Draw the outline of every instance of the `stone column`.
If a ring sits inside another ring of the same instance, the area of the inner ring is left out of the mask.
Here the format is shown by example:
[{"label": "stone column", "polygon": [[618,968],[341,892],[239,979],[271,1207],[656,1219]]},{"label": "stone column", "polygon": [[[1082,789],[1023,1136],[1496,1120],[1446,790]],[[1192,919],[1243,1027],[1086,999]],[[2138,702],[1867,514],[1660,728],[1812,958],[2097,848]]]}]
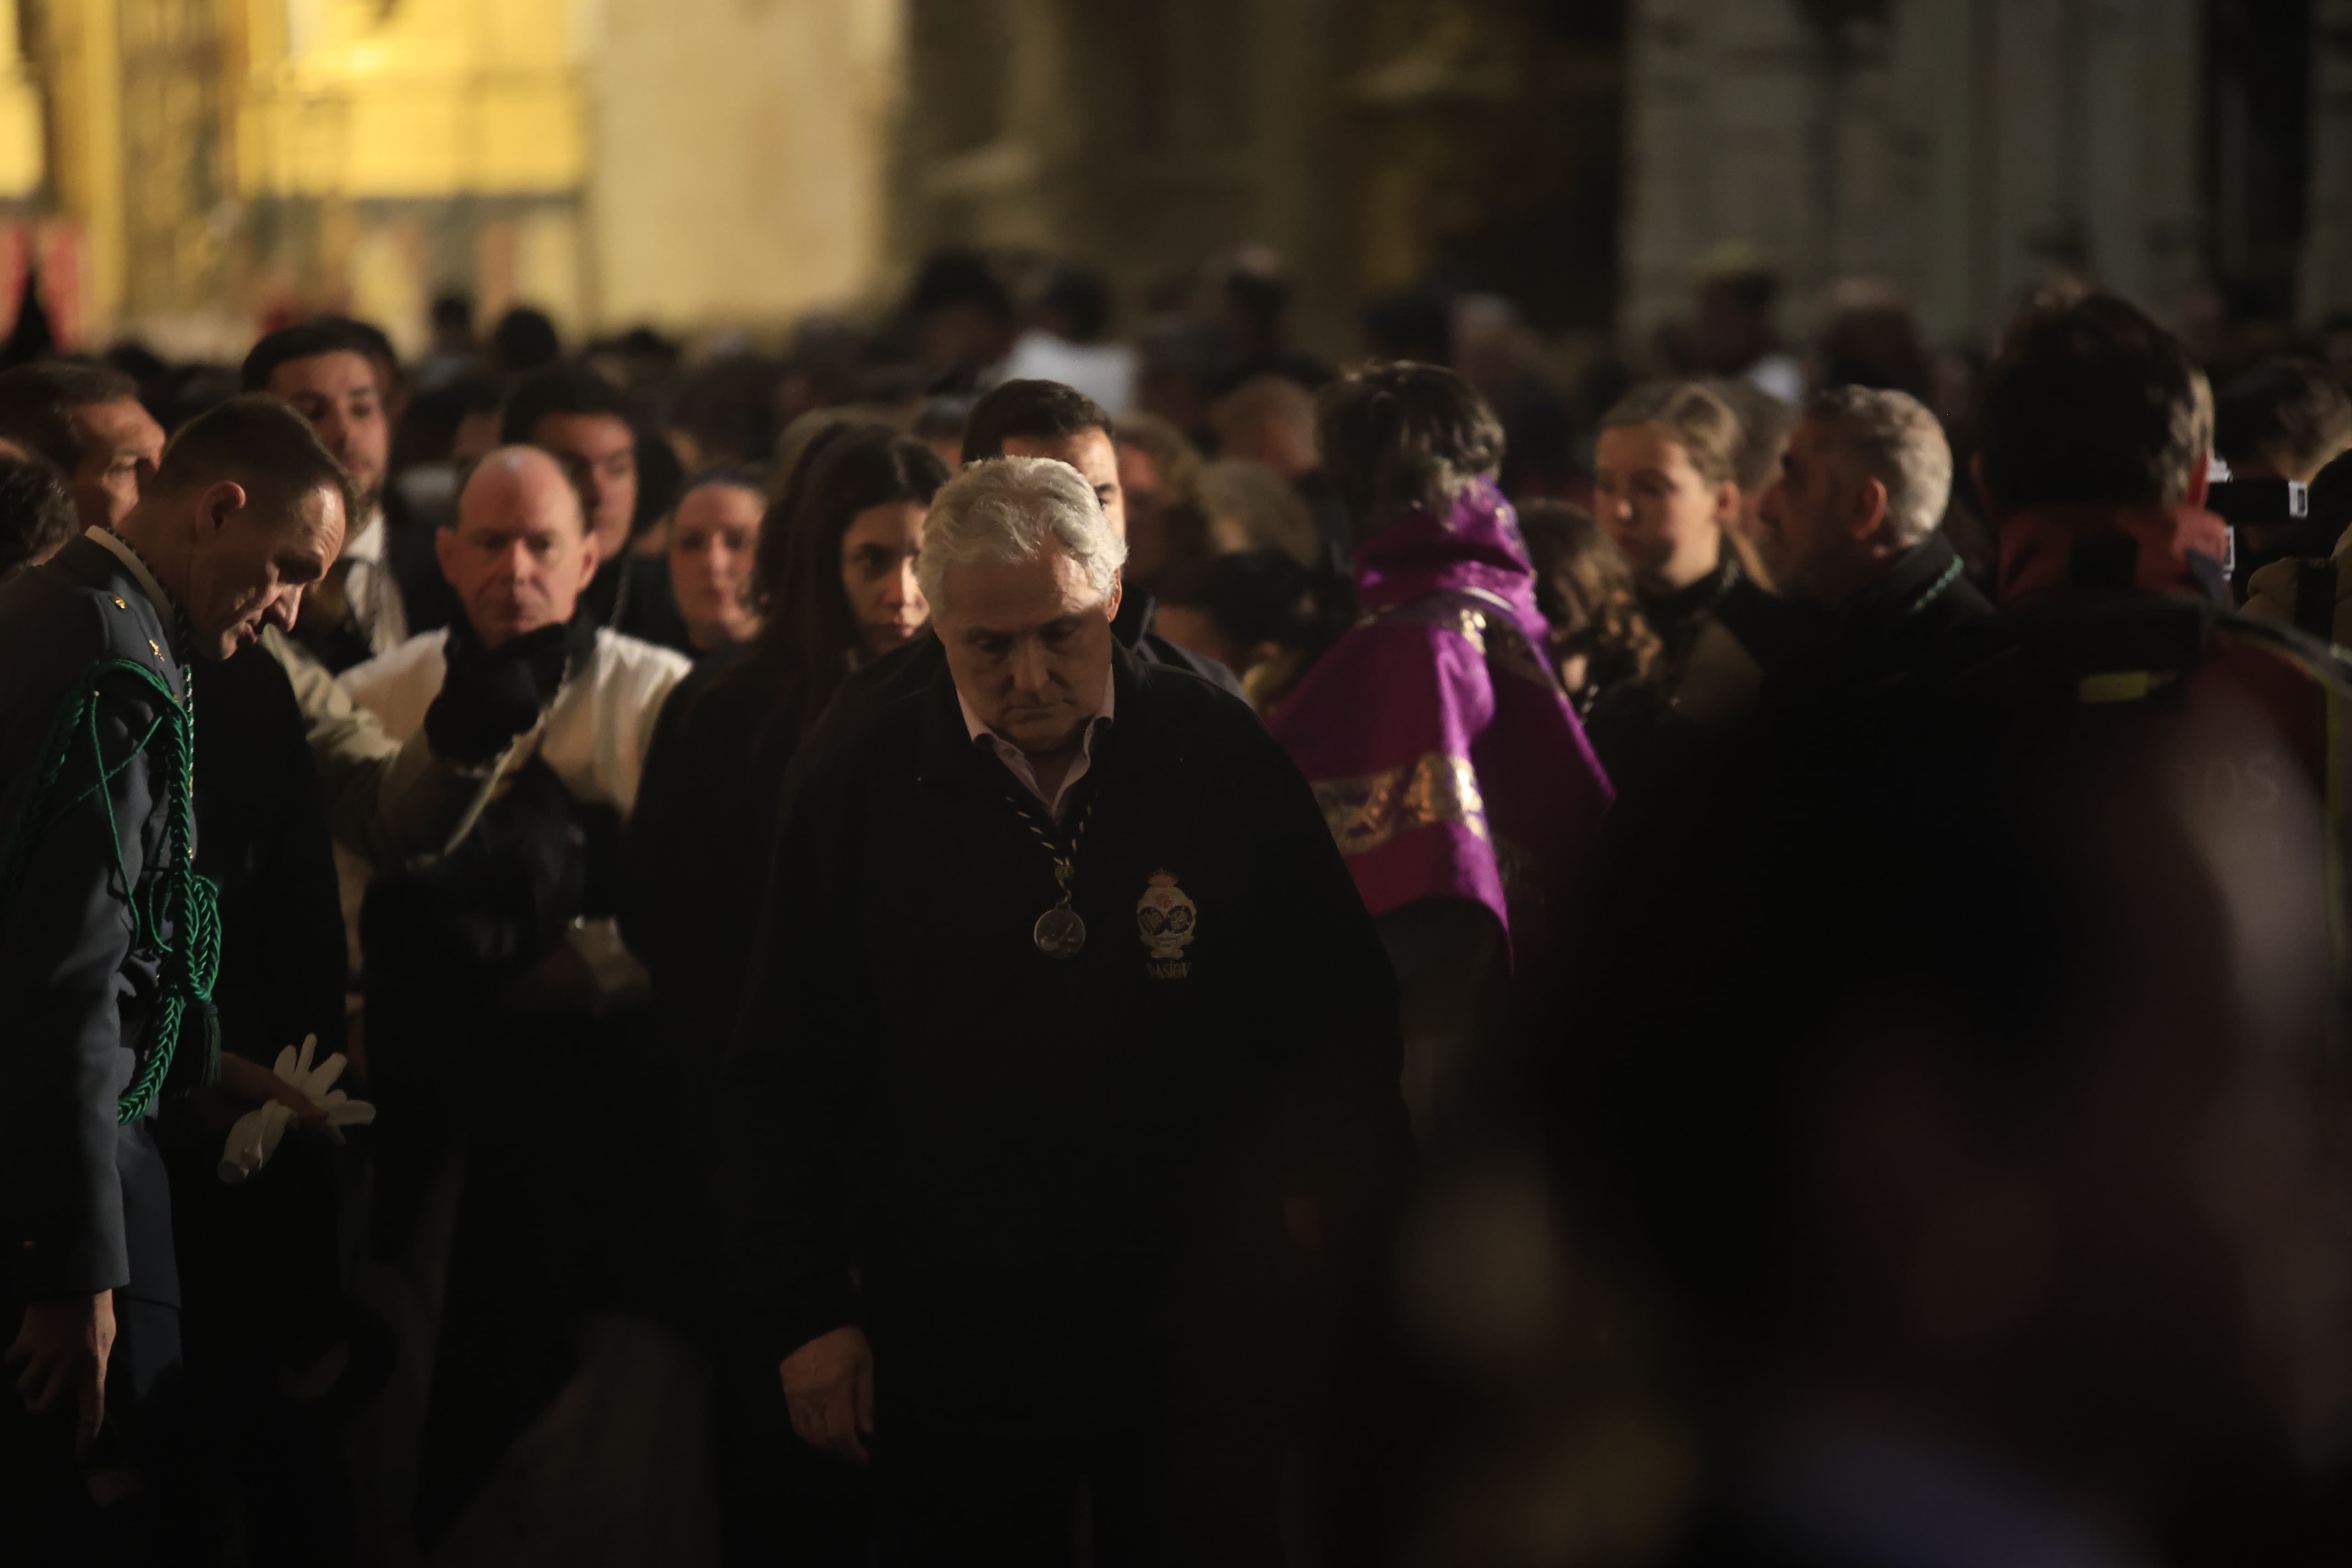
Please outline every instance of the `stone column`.
[{"label": "stone column", "polygon": [[898,7],[889,0],[816,0],[751,10],[734,0],[604,0],[603,30],[592,71],[591,220],[599,321],[611,326],[650,320],[674,331],[737,323],[786,324],[805,310],[854,304],[881,267],[887,153],[898,62]]},{"label": "stone column", "polygon": [[1658,325],[1687,309],[1695,270],[1722,247],[1738,247],[1782,277],[1790,330],[1806,329],[1811,298],[1831,269],[1833,247],[1824,49],[1818,36],[1789,0],[1635,0],[1628,42],[1628,133],[1622,329],[1637,350]]},{"label": "stone column", "polygon": [[38,195],[46,174],[42,100],[33,76],[18,47],[20,19],[17,0],[0,0],[0,202],[26,202]]},{"label": "stone column", "polygon": [[49,171],[51,194],[60,215],[81,226],[85,244],[83,322],[89,333],[102,332],[122,311],[125,279],[121,81],[117,0],[38,0],[39,71],[49,86],[54,165]]},{"label": "stone column", "polygon": [[2301,306],[2305,321],[2315,321],[2334,313],[2352,311],[2352,0],[2316,0],[2314,9],[2312,132],[2309,222],[2303,259]]}]

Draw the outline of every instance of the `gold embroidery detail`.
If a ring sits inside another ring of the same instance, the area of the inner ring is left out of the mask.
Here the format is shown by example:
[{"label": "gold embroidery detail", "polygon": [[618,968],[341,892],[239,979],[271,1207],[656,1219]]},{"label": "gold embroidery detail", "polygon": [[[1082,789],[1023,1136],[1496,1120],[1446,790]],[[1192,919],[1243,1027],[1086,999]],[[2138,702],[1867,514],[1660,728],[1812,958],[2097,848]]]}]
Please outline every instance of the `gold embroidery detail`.
[{"label": "gold embroidery detail", "polygon": [[113,596],[112,601],[119,610],[127,610],[127,602],[120,596]]},{"label": "gold embroidery detail", "polygon": [[163,657],[163,651],[158,644],[152,639],[148,639],[148,644],[153,656],[159,659]]},{"label": "gold embroidery detail", "polygon": [[1511,675],[1531,681],[1555,692],[1559,690],[1555,672],[1538,658],[1517,625],[1506,625],[1496,628],[1501,634],[1489,646],[1489,663]]},{"label": "gold embroidery detail", "polygon": [[[1530,647],[1504,600],[1477,589],[1462,590],[1462,596],[1490,601],[1501,606],[1504,614],[1457,601],[1443,606],[1427,623],[1461,635],[1477,656],[1496,669],[1562,695],[1556,672]],[[1360,624],[1365,626],[1413,618],[1419,604],[1367,615]]]},{"label": "gold embroidery detail", "polygon": [[1402,834],[1442,823],[1460,822],[1482,840],[1489,835],[1474,767],[1465,760],[1431,752],[1409,766],[1370,775],[1318,783],[1312,790],[1342,854],[1364,854]]}]

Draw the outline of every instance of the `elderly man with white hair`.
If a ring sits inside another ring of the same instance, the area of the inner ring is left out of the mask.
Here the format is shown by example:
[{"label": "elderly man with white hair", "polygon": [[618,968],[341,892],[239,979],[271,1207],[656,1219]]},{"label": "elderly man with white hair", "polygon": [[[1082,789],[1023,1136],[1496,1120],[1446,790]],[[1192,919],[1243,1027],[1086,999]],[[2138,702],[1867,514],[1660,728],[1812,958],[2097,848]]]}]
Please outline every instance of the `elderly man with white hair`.
[{"label": "elderly man with white hair", "polygon": [[1283,1276],[1266,1254],[1314,1245],[1327,1258],[1362,1226],[1366,1178],[1402,1142],[1394,978],[1307,784],[1244,703],[1191,672],[1142,661],[1113,637],[1124,551],[1085,479],[1061,461],[1014,456],[970,466],[935,499],[919,571],[946,663],[927,689],[899,696],[821,764],[785,808],[747,999],[728,1070],[737,1286],[802,1441],[877,1471],[885,1563],[1070,1562],[1082,1495],[1096,1563],[1275,1561],[1278,1379],[1268,1313],[1233,1287]]},{"label": "elderly man with white hair", "polygon": [[1852,689],[1895,686],[1964,661],[1975,633],[1996,620],[1994,606],[1966,579],[1963,562],[1939,531],[1953,479],[1953,458],[1939,423],[1921,403],[1903,392],[1849,386],[1823,391],[1811,401],[1786,449],[1780,472],[1759,505],[1759,546],[1782,594],[1816,610],[1826,640],[1808,669]]}]

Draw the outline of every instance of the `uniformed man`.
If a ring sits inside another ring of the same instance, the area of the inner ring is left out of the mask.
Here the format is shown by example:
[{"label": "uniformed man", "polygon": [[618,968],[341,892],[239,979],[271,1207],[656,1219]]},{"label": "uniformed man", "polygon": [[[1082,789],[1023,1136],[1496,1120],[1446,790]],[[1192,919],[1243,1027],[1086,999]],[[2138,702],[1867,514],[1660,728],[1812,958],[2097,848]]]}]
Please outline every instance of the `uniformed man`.
[{"label": "uniformed man", "polygon": [[878,1468],[886,1562],[1069,1561],[1076,1499],[1089,1495],[1094,1562],[1272,1562],[1280,1428],[1267,1418],[1269,1320],[1234,1282],[1283,1276],[1285,1216],[1330,1244],[1344,1163],[1308,1157],[1305,1125],[1402,1140],[1394,982],[1379,941],[1307,784],[1245,705],[1193,673],[1142,660],[1115,637],[1124,550],[1084,476],[1055,459],[1009,457],[968,467],[934,501],[919,570],[945,658],[934,679],[877,710],[857,739],[821,760],[786,811],[725,1097],[739,1109],[736,1256],[752,1318],[767,1325],[793,1429],[809,1444]]},{"label": "uniformed man", "polygon": [[300,419],[275,399],[237,398],[192,423],[168,450],[143,497],[110,533],[96,528],[0,590],[0,1247],[6,1257],[0,1315],[15,1388],[0,1401],[0,1516],[55,1549],[25,1561],[95,1561],[127,1517],[100,1504],[149,1488],[164,1436],[155,1394],[177,1359],[176,1287],[167,1186],[146,1121],[161,1089],[194,1081],[207,1068],[209,987],[219,948],[211,887],[194,872],[193,659],[224,660],[271,625],[291,627],[302,595],[337,556],[352,508],[344,474]]}]

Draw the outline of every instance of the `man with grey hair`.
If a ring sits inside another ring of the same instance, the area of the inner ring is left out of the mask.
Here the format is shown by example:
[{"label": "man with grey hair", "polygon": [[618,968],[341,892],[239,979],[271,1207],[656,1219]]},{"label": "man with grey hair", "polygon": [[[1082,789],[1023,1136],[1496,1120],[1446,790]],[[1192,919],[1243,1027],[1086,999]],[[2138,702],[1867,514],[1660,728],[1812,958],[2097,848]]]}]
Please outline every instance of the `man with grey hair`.
[{"label": "man with grey hair", "polygon": [[1902,680],[1942,662],[1958,637],[1993,620],[1994,608],[1965,577],[1963,563],[1938,530],[1951,488],[1953,467],[1949,446],[1936,417],[1919,401],[1900,391],[1846,386],[1818,393],[1808,405],[1759,509],[1759,547],[1781,593],[1822,616],[1825,643],[1814,668],[1842,684],[1874,686]]},{"label": "man with grey hair", "polygon": [[1080,472],[1055,459],[1012,457],[968,466],[933,501],[919,570],[945,663],[924,689],[899,694],[816,766],[783,809],[753,972],[724,1080],[737,1307],[771,1351],[793,1430],[810,1447],[877,1469],[886,1563],[1070,1562],[1086,1496],[1094,1562],[1276,1562],[1281,1372],[1262,1282],[1284,1276],[1291,1247],[1340,1268],[1402,1134],[1394,976],[1309,788],[1245,705],[1192,672],[1143,660],[1114,637],[1124,550]]}]

